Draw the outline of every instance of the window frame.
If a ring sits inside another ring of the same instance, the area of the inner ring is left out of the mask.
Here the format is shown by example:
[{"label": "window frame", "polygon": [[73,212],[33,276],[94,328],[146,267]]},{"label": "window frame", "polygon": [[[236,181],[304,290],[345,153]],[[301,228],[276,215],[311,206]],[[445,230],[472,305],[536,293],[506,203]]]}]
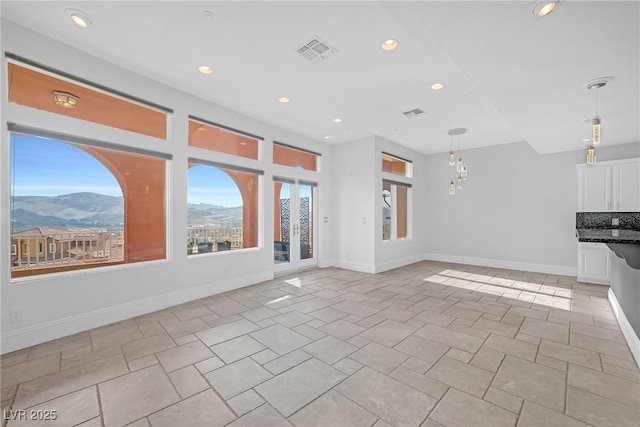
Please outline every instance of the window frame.
[{"label": "window frame", "polygon": [[275,146],[288,150],[298,152],[309,155],[313,155],[315,159],[315,169],[307,169],[300,166],[300,169],[307,172],[316,173],[321,173],[321,164],[322,154],[317,152],[299,147],[289,144],[274,140],[272,144],[273,146],[271,162],[273,165],[285,167],[287,168],[298,169],[298,166],[280,163],[276,162],[275,155]]},{"label": "window frame", "polygon": [[[43,280],[54,277],[65,277],[97,273],[114,269],[131,268],[136,268],[136,265],[148,265],[152,263],[164,263],[171,260],[170,206],[171,206],[169,189],[170,169],[173,158],[172,154],[164,152],[140,148],[128,145],[118,144],[101,140],[30,126],[22,125],[7,121],[8,140],[14,135],[25,135],[50,139],[58,142],[109,150],[115,152],[150,157],[164,161],[164,171],[165,175],[163,195],[165,203],[163,208],[164,222],[164,258],[152,259],[135,262],[115,262],[108,264],[80,264],[60,270],[47,268],[40,273],[13,276],[10,264],[9,267],[9,284],[15,284]],[[9,194],[13,191],[9,182]],[[12,231],[10,226],[8,235],[12,236]]]},{"label": "window frame", "polygon": [[[234,164],[205,159],[201,157],[195,157],[189,156],[187,159],[187,165],[191,164],[211,167],[222,170],[226,169],[239,172],[251,174],[255,174],[257,179],[256,212],[256,246],[238,248],[232,250],[216,251],[194,254],[186,254],[187,260],[204,258],[208,256],[223,256],[235,253],[242,253],[242,252],[259,250],[263,249],[264,220],[263,215],[263,209],[264,177],[265,173],[263,170]],[[240,159],[244,159],[256,162],[256,160],[236,156]],[[188,187],[189,185],[187,181],[187,207],[188,205]],[[190,168],[191,167],[187,166],[187,173]],[[243,219],[243,230],[244,228],[244,217]],[[187,218],[187,229],[189,227]]]},{"label": "window frame", "polygon": [[257,148],[257,155],[255,159],[235,154],[192,145],[190,139],[190,134],[186,144],[191,148],[205,150],[212,153],[233,156],[240,159],[246,159],[250,161],[261,161],[263,158],[263,154],[264,138],[260,136],[224,125],[205,119],[192,115],[188,115],[187,122],[187,128],[190,124],[192,122],[219,129],[229,133],[256,140]]},{"label": "window frame", "polygon": [[[53,114],[61,115],[67,117],[94,125],[103,126],[125,132],[165,142],[171,139],[173,113],[173,109],[146,100],[81,77],[72,74],[9,52],[5,52],[5,64],[3,64],[8,76],[9,65],[12,64],[67,83],[104,95],[150,110],[164,114],[165,120],[164,138],[136,131],[126,129],[122,127],[96,122],[73,116],[50,111],[27,105],[25,107]],[[9,100],[10,88],[6,88],[6,99],[8,104],[19,105],[14,103]]]},{"label": "window frame", "polygon": [[[402,177],[409,178],[409,179],[413,178],[413,163],[411,160],[382,151],[381,154],[381,168],[384,173],[390,173],[390,174]],[[384,168],[385,157],[391,158],[391,159],[396,161],[401,162],[405,165],[405,173],[403,174],[397,173],[392,171],[385,171]]]},{"label": "window frame", "polygon": [[[381,196],[385,185],[386,184],[390,185],[391,201],[391,205],[390,212],[391,220],[389,238],[387,239],[384,238],[384,226],[385,222],[384,213],[381,222],[382,228],[380,236],[383,243],[390,242],[396,242],[412,240],[413,226],[413,197],[412,192],[413,188],[412,183],[383,178],[381,188]],[[398,201],[398,187],[402,187],[406,188],[406,200],[405,213],[406,217],[405,224],[406,236],[398,237],[398,210],[399,206]]]}]

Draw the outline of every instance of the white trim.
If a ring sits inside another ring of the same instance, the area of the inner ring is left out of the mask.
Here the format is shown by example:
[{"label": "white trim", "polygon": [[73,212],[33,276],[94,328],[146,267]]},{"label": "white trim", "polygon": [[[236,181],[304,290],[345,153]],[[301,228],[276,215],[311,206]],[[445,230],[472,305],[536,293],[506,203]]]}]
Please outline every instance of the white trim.
[{"label": "white trim", "polygon": [[85,313],[22,328],[0,334],[1,349],[0,353],[4,354],[55,339],[156,311],[183,303],[273,279],[273,272],[270,271],[208,284],[188,289],[176,291],[114,306],[108,307]]},{"label": "white trim", "polygon": [[421,253],[414,255],[385,262],[381,263],[377,263],[375,266],[375,273],[379,273],[401,267],[419,262],[425,259]]},{"label": "white trim", "polygon": [[423,259],[426,260],[457,263],[516,270],[561,275],[577,277],[577,268],[575,267],[557,265],[530,263],[521,262],[496,259],[491,259],[431,253],[425,253]]},{"label": "white trim", "polygon": [[336,266],[336,262],[335,261],[330,259],[328,260],[319,259],[318,262],[318,268],[328,268]]},{"label": "white trim", "polygon": [[335,267],[356,271],[373,274],[375,274],[376,270],[375,264],[368,264],[341,260],[337,260],[334,264]]},{"label": "white trim", "polygon": [[[636,162],[640,161],[640,158],[626,158],[628,159],[623,159],[604,161],[598,161],[597,164],[599,166],[613,165],[620,164],[636,163]],[[594,166],[584,163],[579,163],[581,164],[576,164],[576,168],[578,169],[587,168],[591,168]]]},{"label": "white trim", "polygon": [[640,369],[640,339],[632,327],[625,315],[612,289],[609,289],[608,294],[608,299],[621,330],[626,340],[638,366]]}]

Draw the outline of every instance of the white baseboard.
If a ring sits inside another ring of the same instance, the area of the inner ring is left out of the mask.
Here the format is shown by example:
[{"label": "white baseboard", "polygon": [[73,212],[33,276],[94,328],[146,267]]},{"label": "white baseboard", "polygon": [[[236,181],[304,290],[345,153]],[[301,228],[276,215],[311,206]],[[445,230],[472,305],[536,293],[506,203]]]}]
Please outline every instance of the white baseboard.
[{"label": "white baseboard", "polygon": [[610,286],[611,284],[611,280],[604,280],[597,278],[593,278],[577,276],[577,281],[581,283],[592,284],[598,284]]},{"label": "white baseboard", "polygon": [[318,263],[318,268],[327,268],[331,267],[336,266],[336,264],[334,260],[319,260]]},{"label": "white baseboard", "polygon": [[424,260],[424,254],[417,254],[411,256],[390,261],[382,263],[375,264],[375,273],[379,273],[393,269],[416,263]]},{"label": "white baseboard", "polygon": [[73,334],[152,312],[187,302],[269,280],[273,279],[273,271],[266,272],[240,277],[155,296],[93,311],[22,328],[6,332],[0,335],[1,354],[3,354]]},{"label": "white baseboard", "polygon": [[638,366],[640,369],[640,339],[632,327],[625,315],[612,289],[609,289],[608,294],[608,299],[622,332],[628,344]]},{"label": "white baseboard", "polygon": [[577,277],[577,268],[566,266],[544,264],[528,263],[504,260],[461,256],[443,254],[425,253],[423,259],[426,260],[457,263],[508,269],[560,275]]},{"label": "white baseboard", "polygon": [[337,260],[334,264],[335,267],[356,271],[373,274],[375,274],[376,270],[376,266],[373,264],[367,264],[348,261],[342,260]]}]

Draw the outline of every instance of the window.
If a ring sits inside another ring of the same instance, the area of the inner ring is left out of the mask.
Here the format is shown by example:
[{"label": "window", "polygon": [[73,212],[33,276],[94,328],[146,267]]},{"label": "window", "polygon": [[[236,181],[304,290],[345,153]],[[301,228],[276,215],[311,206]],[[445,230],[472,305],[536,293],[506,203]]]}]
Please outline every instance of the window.
[{"label": "window", "polygon": [[189,162],[187,203],[188,209],[187,255],[258,247],[258,223],[259,177],[263,172],[191,158]]},{"label": "window", "polygon": [[12,278],[118,264],[164,259],[166,255],[165,190],[165,172],[168,155],[123,147],[113,144],[14,125],[10,125],[11,175],[11,226],[12,242],[16,247],[16,253],[12,254],[11,269]]},{"label": "window", "polygon": [[[38,70],[38,66],[31,66],[10,62],[8,66],[8,94],[9,102],[80,119],[129,131],[164,139],[167,137],[167,114],[170,110],[136,99],[96,85],[82,84],[69,78],[63,73],[56,70],[49,70],[45,73]],[[73,106],[73,102],[67,103],[67,108],[56,103],[56,97],[60,101],[69,95],[77,99],[77,105]]]},{"label": "window", "polygon": [[12,244],[11,247],[11,255],[17,255],[17,244]]},{"label": "window", "polygon": [[396,182],[395,181],[383,180],[382,187],[382,240],[391,240],[409,238],[409,213],[410,203],[409,199],[411,184]]},{"label": "window", "polygon": [[280,165],[295,167],[311,171],[318,171],[318,161],[320,154],[297,148],[285,144],[273,142],[273,163]]},{"label": "window", "polygon": [[220,125],[214,125],[201,119],[196,119],[190,116],[189,125],[189,145],[218,152],[235,155],[256,160],[258,160],[259,142],[262,138],[226,128]]},{"label": "window", "polygon": [[389,154],[382,152],[382,171],[402,176],[408,177],[412,177],[412,162],[408,160],[393,156]]}]

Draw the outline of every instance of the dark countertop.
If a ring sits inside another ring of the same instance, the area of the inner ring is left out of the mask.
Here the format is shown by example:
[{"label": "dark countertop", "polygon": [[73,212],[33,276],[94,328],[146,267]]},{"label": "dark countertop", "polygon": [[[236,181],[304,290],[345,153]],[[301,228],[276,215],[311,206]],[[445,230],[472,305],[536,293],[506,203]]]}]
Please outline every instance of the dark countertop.
[{"label": "dark countertop", "polygon": [[628,244],[640,245],[640,231],[621,229],[595,229],[592,228],[588,229],[576,229],[576,235],[579,242],[609,243]]}]

